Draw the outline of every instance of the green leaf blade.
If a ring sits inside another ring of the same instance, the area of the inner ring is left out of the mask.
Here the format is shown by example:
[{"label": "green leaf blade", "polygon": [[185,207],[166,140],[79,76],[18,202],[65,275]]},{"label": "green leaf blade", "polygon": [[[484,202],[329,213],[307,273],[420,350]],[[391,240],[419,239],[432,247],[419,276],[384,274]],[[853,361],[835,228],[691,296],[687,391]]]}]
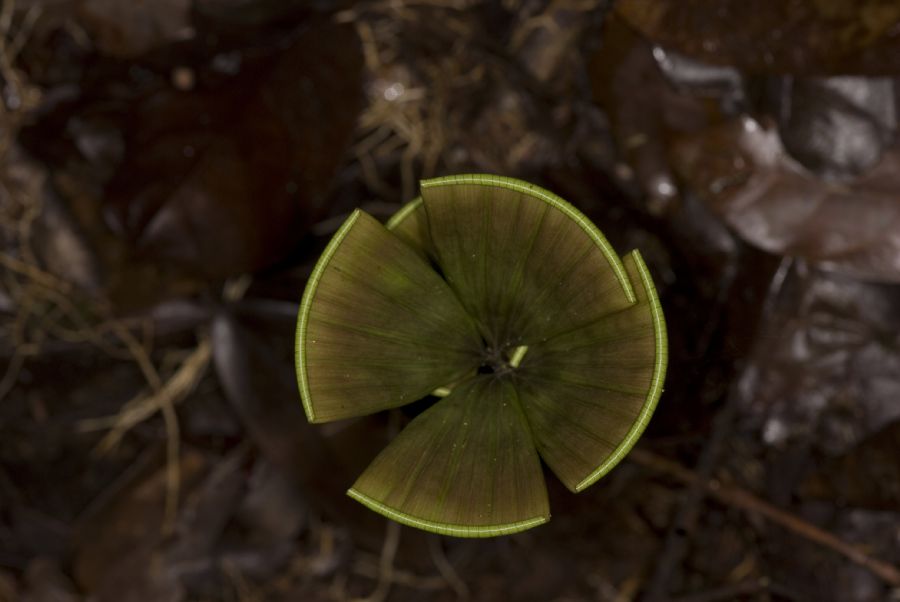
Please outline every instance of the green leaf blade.
[{"label": "green leaf blade", "polygon": [[305,411],[310,422],[321,422],[362,415],[403,405],[425,396],[431,391],[470,373],[478,366],[478,333],[450,289],[419,255],[367,214],[357,210],[344,224],[330,243],[311,276],[301,306],[297,332],[297,374]]},{"label": "green leaf blade", "polygon": [[385,225],[387,229],[391,231],[422,256],[430,261],[434,261],[434,252],[429,230],[429,227],[422,197],[418,197],[402,207]]},{"label": "green leaf blade", "polygon": [[667,358],[665,323],[652,280],[637,250],[620,260],[599,230],[572,206],[544,189],[511,178],[465,174],[422,182],[422,196],[403,207],[384,227],[357,211],[339,231],[316,267],[304,297],[298,329],[298,376],[308,418],[320,422],[396,407],[430,394],[442,398],[408,425],[355,482],[348,495],[377,512],[402,523],[432,532],[465,537],[486,537],[518,532],[550,519],[540,457],[571,491],[580,491],[597,481],[623,458],[646,427],[662,390]]},{"label": "green leaf blade", "polygon": [[598,229],[571,205],[544,189],[514,179],[495,176],[470,175],[441,178],[422,182],[423,203],[429,226],[430,240],[438,264],[448,282],[479,325],[483,336],[494,347],[529,344],[568,329],[581,322],[623,309],[634,302],[634,293],[622,263]]},{"label": "green leaf blade", "polygon": [[439,401],[408,425],[371,464],[347,493],[371,508],[402,523],[439,533],[464,537],[485,537],[513,533],[541,524],[549,519],[549,505],[540,462],[514,388],[508,381],[491,376],[480,376],[458,385],[451,395]]},{"label": "green leaf blade", "polygon": [[531,348],[523,364],[520,393],[542,457],[567,487],[574,491],[581,491],[601,478],[627,454],[647,425],[662,391],[667,359],[667,343],[663,313],[650,276],[638,252],[634,251],[625,257],[624,263],[635,290],[637,301],[634,305],[560,334]]}]

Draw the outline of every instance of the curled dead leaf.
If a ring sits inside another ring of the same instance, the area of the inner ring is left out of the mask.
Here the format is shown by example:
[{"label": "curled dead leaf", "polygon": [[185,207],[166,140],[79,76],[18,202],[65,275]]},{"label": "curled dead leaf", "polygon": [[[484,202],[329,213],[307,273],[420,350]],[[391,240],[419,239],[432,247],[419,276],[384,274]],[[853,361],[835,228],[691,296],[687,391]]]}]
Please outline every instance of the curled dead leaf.
[{"label": "curled dead leaf", "polygon": [[875,281],[900,282],[900,180],[900,147],[896,144],[885,151],[879,162],[851,182],[826,181],[809,172],[786,152],[776,127],[770,122],[745,116],[682,138],[671,154],[678,173],[723,219],[747,241],[769,252],[806,258],[824,269]]}]

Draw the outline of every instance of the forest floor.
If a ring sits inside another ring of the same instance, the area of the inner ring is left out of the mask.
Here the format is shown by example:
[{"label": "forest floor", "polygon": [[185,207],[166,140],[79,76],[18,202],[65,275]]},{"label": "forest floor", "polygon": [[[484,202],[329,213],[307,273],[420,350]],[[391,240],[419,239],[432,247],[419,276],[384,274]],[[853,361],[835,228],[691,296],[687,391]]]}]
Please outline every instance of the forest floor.
[{"label": "forest floor", "polygon": [[[878,2],[747,3],[704,0],[611,3],[600,0],[401,0],[282,2],[278,0],[3,0],[0,14],[0,602],[111,602],[387,600],[661,601],[900,601],[900,145],[900,11]],[[314,427],[305,421],[294,378],[293,339],[299,298],[318,255],[347,214],[358,206],[383,220],[415,195],[420,178],[475,171],[518,177],[551,189],[589,215],[620,253],[640,248],[658,285],[669,329],[670,363],[665,390],[650,427],[633,452],[602,482],[575,496],[548,475],[553,519],[518,536],[466,541],[430,535],[385,521],[343,494],[396,429],[400,413]]]}]

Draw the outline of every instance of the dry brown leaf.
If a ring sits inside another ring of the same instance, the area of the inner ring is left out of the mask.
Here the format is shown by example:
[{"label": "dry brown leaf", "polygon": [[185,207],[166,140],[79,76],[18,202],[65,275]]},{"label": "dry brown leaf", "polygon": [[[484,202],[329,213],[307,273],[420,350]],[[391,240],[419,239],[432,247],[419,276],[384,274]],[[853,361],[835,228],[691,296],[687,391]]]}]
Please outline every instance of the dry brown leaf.
[{"label": "dry brown leaf", "polygon": [[81,21],[101,51],[117,57],[128,58],[136,56],[169,42],[187,38],[193,35],[190,18],[191,0],[161,0],[145,1],[123,0],[83,0],[79,6]]},{"label": "dry brown leaf", "polygon": [[821,179],[810,173],[786,153],[777,130],[772,123],[745,116],[684,138],[672,151],[672,160],[681,176],[721,217],[747,241],[769,252],[806,258],[824,269],[874,281],[900,282],[900,145],[888,149],[876,165],[852,181],[834,182]]}]

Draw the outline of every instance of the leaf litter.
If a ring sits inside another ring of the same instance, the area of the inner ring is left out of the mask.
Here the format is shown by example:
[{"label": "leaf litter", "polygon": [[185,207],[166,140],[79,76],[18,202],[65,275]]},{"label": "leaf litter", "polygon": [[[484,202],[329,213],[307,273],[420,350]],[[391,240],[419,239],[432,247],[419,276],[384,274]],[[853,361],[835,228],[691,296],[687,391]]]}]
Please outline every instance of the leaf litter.
[{"label": "leaf litter", "polygon": [[[900,564],[896,480],[898,329],[896,218],[896,14],[875,0],[849,13],[845,2],[768,3],[748,16],[737,2],[712,11],[707,2],[581,2],[316,2],[288,12],[279,2],[199,1],[147,4],[143,23],[115,17],[125,2],[90,16],[67,2],[4,2],[0,11],[0,70],[3,76],[0,149],[0,592],[2,600],[603,599],[883,600],[898,589],[886,567]],[[497,172],[539,182],[576,204],[619,246],[639,246],[654,273],[671,326],[672,366],[664,397],[634,460],[627,460],[594,490],[574,498],[550,481],[554,522],[535,532],[490,542],[467,542],[390,529],[347,501],[342,490],[409,417],[401,413],[347,421],[311,434],[294,388],[290,346],[298,297],[333,224],[361,204],[392,214],[421,178],[463,171]],[[796,30],[760,53],[758,44],[793,24]],[[774,508],[784,521],[761,520]]]}]

